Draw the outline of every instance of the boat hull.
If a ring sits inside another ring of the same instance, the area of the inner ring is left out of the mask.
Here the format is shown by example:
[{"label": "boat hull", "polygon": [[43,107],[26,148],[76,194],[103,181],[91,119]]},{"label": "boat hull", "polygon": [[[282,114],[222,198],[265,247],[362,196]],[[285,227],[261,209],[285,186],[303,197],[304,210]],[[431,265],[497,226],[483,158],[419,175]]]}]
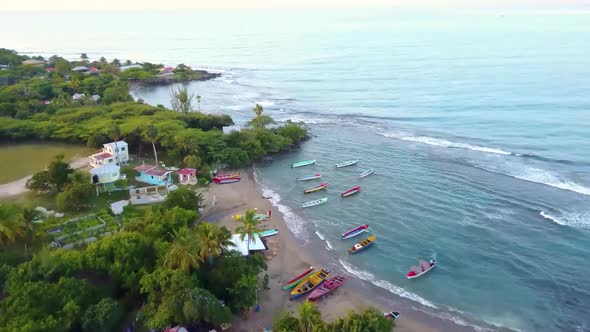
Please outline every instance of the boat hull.
[{"label": "boat hull", "polygon": [[309,276],[315,272],[315,270],[313,266],[310,267],[310,268],[298,276],[284,283],[281,288],[284,290],[288,290],[296,286],[304,280],[306,280]]},{"label": "boat hull", "polygon": [[316,160],[306,160],[308,161],[304,161],[292,164],[291,167],[294,168],[302,167],[315,164],[316,162]]},{"label": "boat hull", "polygon": [[271,229],[273,230],[266,230],[260,233],[259,232],[260,238],[264,238],[276,235],[280,232],[276,229]]},{"label": "boat hull", "polygon": [[323,183],[320,185],[304,189],[304,193],[311,193],[326,189],[328,186],[328,184],[327,183]]},{"label": "boat hull", "polygon": [[317,200],[313,201],[310,201],[302,204],[301,207],[303,208],[307,208],[319,205],[327,202],[328,200],[328,198],[325,198]]},{"label": "boat hull", "polygon": [[355,254],[366,249],[370,247],[374,244],[376,240],[376,237],[377,236],[373,235],[368,238],[356,244],[350,248],[348,250],[348,254]]},{"label": "boat hull", "polygon": [[221,184],[226,184],[238,182],[242,179],[240,178],[222,178],[218,179],[214,179],[214,183]]},{"label": "boat hull", "polygon": [[321,287],[317,288],[310,293],[308,299],[310,302],[314,302],[320,298],[324,296],[328,295],[332,293],[336,290],[343,285],[347,278],[339,276],[335,277],[325,281]]},{"label": "boat hull", "polygon": [[411,276],[412,275],[407,275],[405,276],[409,279],[415,279],[425,275],[426,274],[432,270],[436,267],[436,262],[435,264],[431,266],[428,270],[422,272],[422,273]]},{"label": "boat hull", "polygon": [[311,293],[315,289],[321,285],[322,285],[325,280],[331,271],[323,269],[312,274],[304,280],[302,281],[291,291],[290,296],[291,299],[295,299],[306,295]]},{"label": "boat hull", "polygon": [[361,189],[361,187],[355,187],[348,190],[347,190],[341,194],[341,197],[347,197],[358,193]]},{"label": "boat hull", "polygon": [[322,174],[317,174],[313,176],[297,178],[296,180],[299,181],[307,181],[321,178],[322,176]]},{"label": "boat hull", "polygon": [[347,167],[352,166],[357,164],[359,160],[349,160],[351,161],[347,161],[335,164],[335,167],[338,168]]},{"label": "boat hull", "polygon": [[372,169],[368,170],[364,172],[359,175],[359,178],[363,178],[368,176],[374,173],[374,171],[375,170]]}]

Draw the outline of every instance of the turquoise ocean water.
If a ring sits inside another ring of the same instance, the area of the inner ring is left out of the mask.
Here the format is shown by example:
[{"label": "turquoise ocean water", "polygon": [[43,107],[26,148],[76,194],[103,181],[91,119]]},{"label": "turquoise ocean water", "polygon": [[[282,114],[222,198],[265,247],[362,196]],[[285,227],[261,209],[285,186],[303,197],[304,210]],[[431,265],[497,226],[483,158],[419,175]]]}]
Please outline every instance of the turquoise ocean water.
[{"label": "turquoise ocean water", "polygon": [[[302,149],[271,164],[257,167],[257,176],[265,191],[286,215],[290,228],[302,242],[309,243],[328,265],[362,279],[370,291],[403,309],[411,308],[481,330],[506,328],[523,331],[590,331],[590,188],[590,14],[570,12],[455,12],[433,13],[392,11],[271,11],[238,10],[178,13],[32,14],[0,14],[0,30],[4,32],[0,46],[48,56],[59,53],[74,59],[83,51],[93,59],[101,56],[172,64],[183,63],[224,73],[219,80],[186,84],[202,96],[203,110],[230,114],[239,122],[252,116],[251,108],[256,101],[278,120],[294,119],[307,122],[314,137]],[[340,233],[365,222],[378,237],[376,246],[356,256],[347,256],[344,250],[356,240],[340,241]],[[404,276],[410,266],[420,259],[436,258],[440,266],[424,279],[408,281]],[[295,177],[323,172],[329,190],[304,197],[301,190],[310,183],[296,183]],[[169,87],[137,89],[133,95],[154,104],[169,104]],[[329,196],[328,204],[305,210],[298,208],[300,202]],[[318,159],[316,166],[293,170],[288,165],[303,159]],[[362,185],[362,193],[342,200],[338,194],[351,186]],[[358,166],[335,170],[337,160],[360,159]],[[359,181],[358,174],[368,168],[375,168],[375,174]]]}]

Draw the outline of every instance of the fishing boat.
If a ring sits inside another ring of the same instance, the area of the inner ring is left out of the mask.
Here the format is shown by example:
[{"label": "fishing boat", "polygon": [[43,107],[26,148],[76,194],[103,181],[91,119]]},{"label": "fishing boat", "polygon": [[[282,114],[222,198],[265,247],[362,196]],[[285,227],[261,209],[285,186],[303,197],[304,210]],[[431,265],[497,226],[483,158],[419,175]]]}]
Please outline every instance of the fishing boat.
[{"label": "fishing boat", "polygon": [[394,320],[400,315],[400,313],[394,310],[393,310],[389,312],[384,312],[384,317],[387,318]]},{"label": "fishing boat", "polygon": [[339,275],[325,281],[321,286],[312,291],[308,298],[309,302],[314,302],[320,298],[329,294],[333,292],[338,288],[343,285],[347,278]]},{"label": "fishing boat", "polygon": [[320,173],[310,176],[304,177],[302,177],[295,179],[298,181],[306,181],[321,178],[322,174]]},{"label": "fishing boat", "polygon": [[304,272],[296,277],[282,284],[282,289],[284,290],[288,290],[294,287],[311,275],[315,270],[313,266],[310,266],[309,269]]},{"label": "fishing boat", "polygon": [[356,236],[368,230],[369,226],[369,224],[365,224],[354,228],[346,232],[341,235],[343,240],[346,239],[348,239]]},{"label": "fishing boat", "polygon": [[322,269],[315,272],[296,286],[291,292],[291,299],[297,298],[309,293],[322,284],[330,273],[330,270],[326,269]]},{"label": "fishing boat", "polygon": [[307,160],[299,162],[298,162],[291,165],[292,168],[302,167],[314,164],[316,163],[316,160]]},{"label": "fishing boat", "polygon": [[328,183],[326,182],[322,182],[324,183],[315,186],[304,189],[304,193],[311,193],[319,191],[327,188],[328,187]]},{"label": "fishing boat", "polygon": [[276,235],[280,232],[279,231],[278,229],[271,229],[269,230],[265,230],[259,233],[260,238],[264,238]]},{"label": "fishing boat", "polygon": [[[263,221],[268,219],[270,217],[266,214],[255,214],[254,217],[255,220],[258,220]],[[236,214],[238,215],[233,215],[232,218],[237,221],[241,221],[244,218],[245,214]]]},{"label": "fishing boat", "polygon": [[328,201],[328,197],[316,200],[306,202],[301,205],[302,208],[306,208],[322,204]]},{"label": "fishing boat", "polygon": [[369,247],[374,243],[376,239],[376,235],[373,235],[368,238],[356,244],[350,248],[348,250],[348,254],[353,254],[358,252]]},{"label": "fishing boat", "polygon": [[346,161],[340,162],[334,165],[337,166],[335,167],[340,168],[350,166],[357,164],[360,161],[358,160],[350,160]]},{"label": "fishing boat", "polygon": [[366,170],[363,172],[359,174],[359,178],[363,178],[370,175],[374,173],[374,169],[371,168],[371,169]]},{"label": "fishing boat", "polygon": [[220,174],[214,176],[214,179],[233,178],[239,178],[240,176],[240,172],[236,172],[232,173]]},{"label": "fishing boat", "polygon": [[436,264],[435,260],[430,260],[430,262],[421,261],[419,262],[419,266],[413,266],[410,270],[406,275],[408,279],[414,279],[419,277],[425,274],[433,269],[436,265]]},{"label": "fishing boat", "polygon": [[360,186],[356,186],[356,187],[351,188],[345,191],[340,195],[343,197],[347,197],[353,195],[357,193],[361,190],[361,188]]},{"label": "fishing boat", "polygon": [[242,179],[239,177],[235,177],[233,178],[215,178],[214,181],[215,183],[220,184],[225,184],[238,182]]}]

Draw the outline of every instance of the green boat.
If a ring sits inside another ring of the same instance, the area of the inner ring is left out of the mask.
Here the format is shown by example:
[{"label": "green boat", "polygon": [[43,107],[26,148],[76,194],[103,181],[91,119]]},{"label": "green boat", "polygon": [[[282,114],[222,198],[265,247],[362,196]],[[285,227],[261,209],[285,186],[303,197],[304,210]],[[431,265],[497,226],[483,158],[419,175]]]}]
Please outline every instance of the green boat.
[{"label": "green boat", "polygon": [[306,160],[304,161],[298,162],[291,165],[292,168],[294,168],[306,166],[311,165],[316,163],[316,160]]},{"label": "green boat", "polygon": [[298,276],[284,283],[283,284],[281,288],[284,290],[289,290],[295,287],[300,283],[305,280],[316,271],[313,266],[310,266],[307,270]]}]

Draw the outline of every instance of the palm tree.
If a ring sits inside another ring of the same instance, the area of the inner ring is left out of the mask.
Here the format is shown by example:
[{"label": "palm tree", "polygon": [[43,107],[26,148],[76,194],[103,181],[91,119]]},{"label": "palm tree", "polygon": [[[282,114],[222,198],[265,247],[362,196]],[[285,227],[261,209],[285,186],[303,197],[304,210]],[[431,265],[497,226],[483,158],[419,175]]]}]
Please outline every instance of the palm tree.
[{"label": "palm tree", "polygon": [[199,252],[200,250],[199,245],[187,228],[182,228],[172,234],[175,239],[165,256],[164,265],[170,268],[184,271],[188,271],[192,268],[196,270],[202,261],[199,256]]},{"label": "palm tree", "polygon": [[121,132],[120,128],[117,124],[113,124],[109,131],[109,137],[114,140],[115,146],[115,161],[118,166],[119,164],[119,152],[118,148],[117,143],[121,136]]},{"label": "palm tree", "polygon": [[143,132],[143,134],[144,138],[151,142],[153,148],[156,165],[157,166],[159,165],[157,153],[155,143],[158,138],[159,133],[158,128],[153,124],[151,124],[147,126]]},{"label": "palm tree", "polygon": [[322,319],[320,311],[316,308],[312,302],[306,301],[299,305],[298,309],[299,319],[299,331],[308,332],[312,331],[313,327],[321,323]]},{"label": "palm tree", "polygon": [[196,97],[198,105],[198,109],[199,113],[201,111],[200,107],[200,103],[201,97],[202,96],[198,95]]},{"label": "palm tree", "polygon": [[259,228],[260,219],[256,217],[255,211],[251,209],[246,211],[244,216],[242,220],[243,225],[237,228],[237,233],[240,234],[240,238],[242,242],[247,235],[249,239],[248,244],[248,251],[249,249],[250,242],[252,242],[255,235],[263,231]]},{"label": "palm tree", "polygon": [[255,108],[253,108],[254,113],[255,111],[256,117],[257,117],[261,116],[263,112],[263,107],[261,105],[257,104],[256,103]]},{"label": "palm tree", "polygon": [[72,78],[70,82],[70,86],[75,94],[77,93],[77,90],[80,86],[80,82],[77,78],[73,77]]},{"label": "palm tree", "polygon": [[18,217],[20,213],[17,207],[12,205],[6,204],[0,204],[0,245],[4,246],[8,246],[16,242],[16,240],[24,234],[25,230],[23,226]]},{"label": "palm tree", "polygon": [[231,233],[224,227],[220,227],[216,225],[208,223],[201,223],[195,227],[195,234],[200,246],[199,255],[201,261],[209,260],[211,265],[213,258],[221,255],[222,250],[227,250],[228,247],[236,245],[231,240]]}]

